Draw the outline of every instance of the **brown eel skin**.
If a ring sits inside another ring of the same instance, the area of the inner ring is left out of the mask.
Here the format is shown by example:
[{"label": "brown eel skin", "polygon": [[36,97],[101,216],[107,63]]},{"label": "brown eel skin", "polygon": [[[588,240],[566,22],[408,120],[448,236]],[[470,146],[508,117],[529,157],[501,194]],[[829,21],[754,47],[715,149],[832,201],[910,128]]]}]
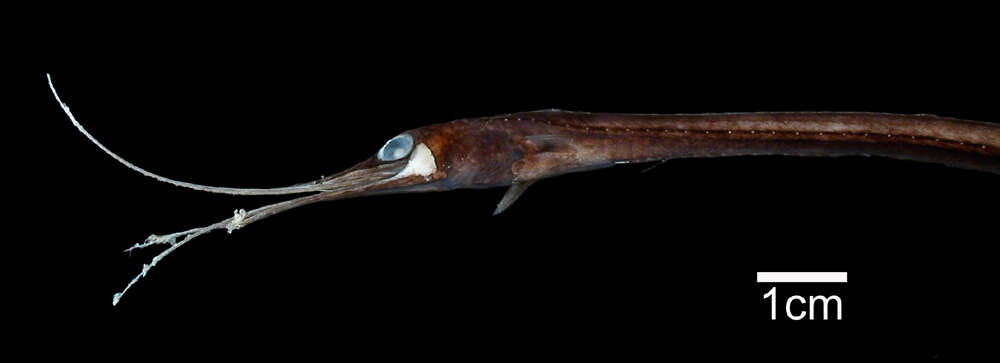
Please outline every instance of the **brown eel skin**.
[{"label": "brown eel skin", "polygon": [[591,113],[546,110],[490,117],[458,120],[416,129],[408,132],[429,147],[437,161],[438,171],[434,177],[440,185],[432,189],[477,188],[530,182],[570,172],[600,168],[620,163],[636,163],[678,158],[750,155],[838,156],[853,155],[876,155],[892,158],[944,164],[950,166],[1000,174],[1000,125],[927,115],[825,112],[689,114],[668,115]]}]

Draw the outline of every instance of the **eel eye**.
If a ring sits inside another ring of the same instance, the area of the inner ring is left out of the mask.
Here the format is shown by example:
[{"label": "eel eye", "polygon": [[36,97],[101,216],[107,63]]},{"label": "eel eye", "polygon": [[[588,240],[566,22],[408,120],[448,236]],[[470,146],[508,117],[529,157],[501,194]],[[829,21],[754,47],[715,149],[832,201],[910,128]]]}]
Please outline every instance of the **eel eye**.
[{"label": "eel eye", "polygon": [[408,155],[411,151],[413,147],[413,138],[407,134],[401,134],[386,142],[386,143],[379,151],[377,155],[378,159],[384,161],[392,161],[400,159]]}]

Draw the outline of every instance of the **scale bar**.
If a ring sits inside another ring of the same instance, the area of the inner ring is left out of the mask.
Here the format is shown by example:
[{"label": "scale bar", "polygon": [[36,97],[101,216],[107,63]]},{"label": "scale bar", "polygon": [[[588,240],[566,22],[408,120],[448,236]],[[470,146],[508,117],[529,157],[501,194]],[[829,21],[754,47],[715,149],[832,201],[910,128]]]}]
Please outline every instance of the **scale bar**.
[{"label": "scale bar", "polygon": [[757,272],[757,283],[847,283],[847,272]]}]

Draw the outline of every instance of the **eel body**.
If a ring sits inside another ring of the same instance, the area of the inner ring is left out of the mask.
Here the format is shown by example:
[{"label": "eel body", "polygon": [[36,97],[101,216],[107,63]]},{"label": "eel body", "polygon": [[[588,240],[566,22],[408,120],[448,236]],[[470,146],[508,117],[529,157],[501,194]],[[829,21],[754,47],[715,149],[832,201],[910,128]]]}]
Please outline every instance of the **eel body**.
[{"label": "eel body", "polygon": [[891,158],[943,164],[949,166],[1000,174],[1000,124],[925,115],[823,112],[691,114],[668,115],[592,113],[546,110],[460,120],[410,130],[428,145],[437,159],[438,169],[446,174],[434,189],[482,188],[529,182],[566,173],[600,168],[622,163],[634,163],[681,158],[751,155],[783,155],[823,157],[855,155],[877,155]]}]

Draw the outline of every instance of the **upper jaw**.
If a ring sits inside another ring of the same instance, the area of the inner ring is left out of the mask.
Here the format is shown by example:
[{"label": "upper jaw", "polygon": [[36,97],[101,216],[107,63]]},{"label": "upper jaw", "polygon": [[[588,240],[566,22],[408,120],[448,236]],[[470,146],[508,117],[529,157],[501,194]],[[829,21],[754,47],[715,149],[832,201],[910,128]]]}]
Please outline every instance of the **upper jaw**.
[{"label": "upper jaw", "polygon": [[381,162],[375,156],[335,175],[320,180],[315,183],[322,186],[321,191],[342,191],[351,190],[361,192],[392,191],[400,191],[430,189],[426,185],[441,178],[437,170],[437,165],[433,153],[421,142],[414,147],[409,158],[390,162]]}]

